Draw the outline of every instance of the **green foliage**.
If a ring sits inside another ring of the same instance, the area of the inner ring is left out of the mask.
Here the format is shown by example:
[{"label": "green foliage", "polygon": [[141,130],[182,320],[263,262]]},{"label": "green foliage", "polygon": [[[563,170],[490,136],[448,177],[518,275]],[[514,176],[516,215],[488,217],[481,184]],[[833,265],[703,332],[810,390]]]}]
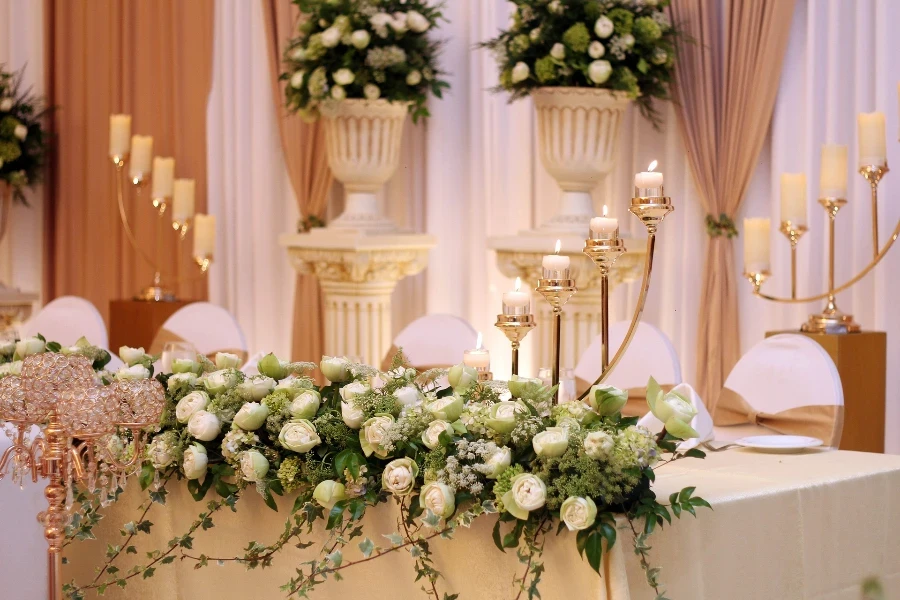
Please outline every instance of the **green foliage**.
[{"label": "green foliage", "polygon": [[[24,68],[17,72],[6,71],[5,65],[0,64],[0,182],[4,182],[11,187],[14,198],[25,203],[23,188],[39,183],[42,179],[48,151],[47,134],[43,127],[43,120],[48,111],[44,99],[23,86]],[[17,134],[17,127],[20,133],[24,132],[24,140]]]}]

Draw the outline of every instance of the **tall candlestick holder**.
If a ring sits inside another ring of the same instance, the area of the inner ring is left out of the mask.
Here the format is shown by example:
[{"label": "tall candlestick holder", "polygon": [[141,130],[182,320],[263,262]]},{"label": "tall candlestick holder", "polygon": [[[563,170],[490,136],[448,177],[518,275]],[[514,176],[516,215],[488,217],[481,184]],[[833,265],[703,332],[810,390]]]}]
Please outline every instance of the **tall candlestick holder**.
[{"label": "tall candlestick holder", "polygon": [[589,257],[599,269],[601,274],[601,370],[606,370],[609,365],[609,275],[610,269],[620,255],[626,252],[624,241],[618,237],[618,227],[614,232],[606,233],[591,231],[591,237],[585,241],[583,253]]},{"label": "tall candlestick holder", "polygon": [[538,280],[538,285],[536,289],[548,302],[551,306],[552,310],[553,336],[553,348],[551,372],[552,372],[551,385],[556,387],[559,383],[560,362],[561,322],[563,307],[576,292],[575,280],[570,278],[568,269],[558,271],[554,270],[543,269],[542,278]]},{"label": "tall candlestick holder", "polygon": [[860,167],[859,172],[867,181],[870,185],[871,191],[872,219],[873,251],[873,257],[877,257],[879,250],[878,213],[878,186],[880,181],[889,170],[886,160],[883,165],[867,165]]},{"label": "tall candlestick holder", "polygon": [[533,314],[508,314],[504,313],[497,316],[497,321],[494,325],[503,332],[511,344],[511,375],[519,375],[519,353],[521,342],[536,325]]},{"label": "tall candlestick holder", "polygon": [[[647,249],[640,292],[634,312],[623,342],[612,359],[601,370],[600,376],[585,390],[579,396],[578,400],[585,400],[592,386],[602,384],[625,354],[634,336],[646,303],[654,258],[656,238],[658,227],[667,215],[674,210],[671,199],[665,195],[663,185],[652,188],[636,188],[629,210],[635,216],[644,224],[648,232]],[[609,238],[603,242],[595,241],[593,236],[585,242],[585,253],[593,259],[592,253],[602,258],[597,267],[608,269],[614,260],[625,251],[624,244],[614,243]],[[607,321],[607,337],[603,346],[608,348],[608,310],[604,307],[604,321]]]},{"label": "tall candlestick holder", "polygon": [[[38,515],[48,546],[48,600],[63,600],[61,556],[69,514],[71,492],[75,482],[82,482],[90,492],[98,492],[106,497],[122,485],[129,474],[139,468],[143,453],[144,429],[158,423],[165,403],[163,387],[155,380],[117,382],[108,386],[96,386],[90,361],[84,357],[46,353],[27,357],[23,362],[21,376],[8,376],[0,380],[0,419],[14,427],[13,443],[0,457],[0,480],[12,469],[12,480],[20,486],[29,475],[34,484],[41,478],[49,480],[45,492],[49,508]],[[118,454],[111,449],[110,438],[123,430],[128,430],[132,447]],[[33,441],[28,441],[27,432],[35,425],[43,427],[41,435]],[[131,458],[123,463],[118,457],[129,454]]]},{"label": "tall candlestick holder", "polygon": [[787,237],[791,246],[791,297],[796,299],[797,289],[796,277],[797,269],[797,244],[802,235],[808,231],[807,226],[800,224],[795,224],[790,221],[782,221],[780,228],[781,233]]}]

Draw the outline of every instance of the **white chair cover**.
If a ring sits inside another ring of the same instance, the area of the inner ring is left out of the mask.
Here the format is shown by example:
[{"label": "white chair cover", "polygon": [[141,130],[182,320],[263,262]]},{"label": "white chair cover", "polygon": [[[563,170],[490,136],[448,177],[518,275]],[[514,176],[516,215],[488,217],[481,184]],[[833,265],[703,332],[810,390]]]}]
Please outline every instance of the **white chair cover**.
[{"label": "white chair cover", "polygon": [[103,348],[108,348],[108,334],[103,318],[94,305],[85,299],[73,296],[63,296],[50,302],[21,327],[22,338],[35,336],[39,333],[49,341],[55,341],[64,346],[72,346],[82,335],[93,345]]},{"label": "white chair cover", "polygon": [[389,363],[397,349],[402,349],[411,367],[448,367],[462,362],[463,353],[467,350],[474,348],[477,342],[477,331],[465,320],[455,316],[438,314],[424,316],[412,322],[398,334],[394,341],[394,347],[384,359]]},{"label": "white chair cover", "polygon": [[[830,356],[819,344],[805,336],[794,334],[780,334],[763,340],[750,349],[739,361],[728,376],[714,416],[717,425],[716,430],[716,440],[728,440],[750,435],[771,435],[774,431],[760,425],[752,424],[722,427],[721,409],[728,393],[736,394],[749,404],[755,412],[773,415],[794,409],[813,406],[831,406],[840,407],[837,413],[841,415],[844,402],[840,376]],[[840,423],[838,423],[835,438],[830,441],[836,448],[840,438]],[[831,440],[823,439],[826,444]]]},{"label": "white chair cover", "polygon": [[178,340],[191,343],[200,354],[209,355],[218,352],[242,352],[245,358],[247,354],[247,344],[243,331],[234,316],[223,307],[206,302],[196,302],[183,307],[174,313],[167,319],[158,333],[151,350],[154,354],[161,352],[164,341]]}]

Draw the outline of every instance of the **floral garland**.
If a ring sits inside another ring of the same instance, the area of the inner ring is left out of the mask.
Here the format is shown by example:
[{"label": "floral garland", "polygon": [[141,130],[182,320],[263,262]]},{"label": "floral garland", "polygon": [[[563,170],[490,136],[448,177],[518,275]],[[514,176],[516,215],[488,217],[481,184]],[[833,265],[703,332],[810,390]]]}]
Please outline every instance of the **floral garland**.
[{"label": "floral garland", "polygon": [[660,119],[652,104],[653,99],[669,99],[668,86],[673,73],[676,31],[664,9],[670,0],[511,0],[516,6],[510,27],[484,45],[495,52],[500,70],[500,90],[511,92],[514,98],[524,97],[538,87],[551,86],[590,87],[623,91],[637,100],[643,115],[656,124]]},{"label": "floral garland", "polygon": [[429,114],[425,105],[429,92],[439,98],[449,84],[441,80],[437,64],[438,43],[431,40],[428,35],[442,17],[441,4],[433,5],[426,0],[294,0],[304,16],[299,28],[301,34],[290,42],[285,57],[287,68],[281,79],[287,80],[286,93],[288,108],[310,119],[316,118],[321,105],[350,98],[409,103],[414,121]]},{"label": "floral garland", "polygon": [[15,199],[25,202],[23,189],[40,181],[47,151],[47,145],[41,119],[46,112],[43,100],[30,91],[22,88],[23,71],[9,72],[0,65],[0,181],[6,182],[11,188]]},{"label": "floral garland", "polygon": [[[270,565],[272,556],[288,543],[309,546],[313,523],[324,520],[328,536],[316,559],[298,565],[297,574],[281,588],[289,594],[307,597],[318,584],[352,566],[405,548],[414,555],[418,577],[428,582],[428,595],[438,598],[439,573],[431,560],[428,540],[451,537],[456,528],[486,514],[498,514],[493,537],[499,549],[516,548],[527,569],[517,581],[521,596],[538,597],[543,542],[555,521],[575,534],[574,541],[592,569],[601,572],[603,547],[616,544],[616,515],[624,515],[631,524],[636,549],[650,584],[661,598],[658,570],[650,567],[647,537],[675,517],[709,504],[687,487],[661,504],[651,489],[655,466],[687,457],[704,457],[700,450],[677,451],[677,441],[697,434],[688,425],[695,413],[687,400],[649,381],[648,396],[651,409],[667,426],[658,437],[620,414],[628,393],[606,385],[592,388],[588,401],[554,405],[556,391],[537,380],[514,377],[508,382],[478,382],[475,370],[464,365],[421,373],[400,365],[401,353],[388,373],[341,358],[324,357],[319,367],[330,383],[319,388],[308,375],[317,366],[311,363],[290,363],[270,354],[258,363],[259,376],[241,373],[237,356],[220,352],[215,359],[175,360],[171,372],[155,376],[168,390],[161,425],[148,444],[139,482],[150,493],[140,518],[123,526],[124,544],[110,548],[93,582],[65,586],[70,598],[83,598],[87,589],[101,592],[111,585],[125,586],[133,576],[148,577],[177,558],[196,562],[196,568],[232,560],[251,568]],[[214,557],[192,554],[193,535],[213,527],[213,515],[226,506],[236,511],[236,501],[251,489],[276,511],[275,495],[297,494],[282,535],[270,545],[252,541],[240,557]],[[172,539],[166,548],[148,553],[149,562],[121,573],[115,563],[121,554],[137,553],[132,538],[151,529],[146,516],[153,503],[165,503],[166,486],[182,479],[197,502],[214,495],[187,532]],[[383,537],[391,544],[379,547],[368,537],[357,544],[365,558],[344,562],[342,549],[364,529],[361,520],[369,507],[392,500],[400,506],[402,530]],[[69,541],[92,538],[100,507],[122,492],[119,487],[97,500],[80,491],[80,507],[68,530]],[[127,366],[103,379],[151,376],[143,349],[120,349]],[[109,447],[127,448],[128,441],[112,439]],[[446,374],[450,386],[438,384]]]}]

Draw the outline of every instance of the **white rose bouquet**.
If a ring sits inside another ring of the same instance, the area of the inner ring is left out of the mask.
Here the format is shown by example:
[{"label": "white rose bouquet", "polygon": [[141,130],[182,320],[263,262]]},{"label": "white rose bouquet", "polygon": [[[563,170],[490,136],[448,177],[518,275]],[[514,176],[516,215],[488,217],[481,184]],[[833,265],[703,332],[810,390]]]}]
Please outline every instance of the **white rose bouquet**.
[{"label": "white rose bouquet", "polygon": [[[47,111],[44,99],[37,96],[23,83],[23,71],[9,72],[0,64],[0,181],[8,185],[12,191],[13,198],[25,203],[24,188],[39,183],[42,177],[48,149],[46,135],[42,124],[43,118]],[[5,192],[0,188],[0,195]]]},{"label": "white rose bouquet", "polygon": [[286,82],[287,107],[309,118],[315,118],[322,103],[353,99],[383,100],[409,103],[414,120],[429,116],[425,104],[430,93],[439,98],[448,84],[440,78],[436,60],[439,47],[430,34],[442,18],[441,4],[424,0],[294,0],[304,17],[299,28],[299,36],[291,41],[285,55],[286,69],[282,77]]}]

